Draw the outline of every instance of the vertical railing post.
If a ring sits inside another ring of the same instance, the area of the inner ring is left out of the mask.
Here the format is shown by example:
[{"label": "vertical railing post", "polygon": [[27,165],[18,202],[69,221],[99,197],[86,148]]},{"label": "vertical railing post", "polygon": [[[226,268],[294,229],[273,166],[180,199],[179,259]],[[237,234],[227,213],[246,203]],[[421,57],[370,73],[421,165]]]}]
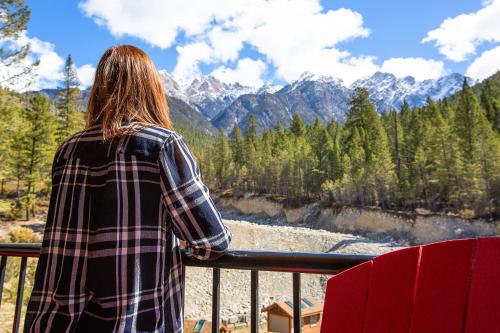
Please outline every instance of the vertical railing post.
[{"label": "vertical railing post", "polygon": [[219,333],[220,309],[220,268],[213,268],[213,277],[212,300],[212,333]]},{"label": "vertical railing post", "polygon": [[19,329],[20,318],[23,301],[23,296],[25,280],[27,261],[27,257],[22,257],[21,259],[21,263],[19,279],[18,286],[17,294],[16,298],[15,313],[12,332],[14,333],[18,333]]},{"label": "vertical railing post", "polygon": [[183,316],[181,320],[184,322],[185,304],[185,293],[186,283],[185,285],[186,277],[186,267],[183,263],[181,271],[182,277],[181,281],[182,285],[181,293],[182,301],[182,312]]},{"label": "vertical railing post", "polygon": [[3,290],[5,275],[6,271],[7,257],[8,256],[4,255],[1,260],[0,263],[0,306],[1,304],[3,294]]},{"label": "vertical railing post", "polygon": [[300,333],[301,331],[301,290],[300,273],[295,273],[294,271],[293,276],[293,329],[294,327],[293,332],[296,333]]},{"label": "vertical railing post", "polygon": [[256,333],[258,332],[259,324],[259,316],[258,287],[259,282],[258,277],[258,271],[252,269],[251,274],[251,320],[250,324],[251,328],[251,333]]}]

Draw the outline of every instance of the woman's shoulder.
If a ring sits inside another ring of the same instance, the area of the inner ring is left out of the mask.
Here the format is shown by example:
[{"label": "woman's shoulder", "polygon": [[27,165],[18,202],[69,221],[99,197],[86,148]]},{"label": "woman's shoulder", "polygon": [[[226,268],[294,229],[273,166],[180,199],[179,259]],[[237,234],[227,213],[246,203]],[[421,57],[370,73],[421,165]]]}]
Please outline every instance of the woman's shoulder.
[{"label": "woman's shoulder", "polygon": [[[155,124],[145,123],[133,122],[123,126],[130,126],[134,129],[122,137],[114,137],[106,141],[103,141],[101,125],[95,125],[87,127],[73,134],[61,143],[55,154],[57,158],[61,156],[67,158],[68,153],[77,150],[89,150],[89,146],[94,150],[110,145],[117,144],[121,146],[116,150],[121,152],[134,151],[135,153],[142,152],[149,155],[158,153],[165,145],[173,139],[183,138],[176,130],[164,127]],[[107,142],[107,145],[102,145]]]},{"label": "woman's shoulder", "polygon": [[164,127],[154,124],[149,124],[139,123],[138,126],[140,126],[140,130],[136,132],[136,135],[145,136],[154,140],[162,144],[166,143],[173,139],[177,139],[182,138],[182,135],[173,128],[168,128]]},{"label": "woman's shoulder", "polygon": [[72,134],[68,137],[58,144],[55,155],[56,159],[59,159],[60,156],[67,158],[68,153],[71,151],[70,147],[76,146],[79,142],[84,141],[89,141],[99,135],[100,128],[98,124],[93,126],[87,127]]}]

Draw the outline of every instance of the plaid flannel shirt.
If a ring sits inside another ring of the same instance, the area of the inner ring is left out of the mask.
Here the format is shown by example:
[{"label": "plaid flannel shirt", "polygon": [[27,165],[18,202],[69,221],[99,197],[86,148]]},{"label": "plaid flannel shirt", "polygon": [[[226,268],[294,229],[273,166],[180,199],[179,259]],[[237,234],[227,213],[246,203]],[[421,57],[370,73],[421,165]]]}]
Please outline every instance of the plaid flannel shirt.
[{"label": "plaid flannel shirt", "polygon": [[179,239],[185,240],[189,252],[199,259],[213,259],[224,253],[232,238],[200,177],[200,171],[196,161],[182,137],[174,131],[151,125],[133,123],[123,126],[138,126],[139,130],[135,133],[103,142],[101,126],[95,125],[73,135],[58,148],[52,167],[52,188],[46,225],[32,293],[27,308],[24,332],[92,332],[96,333],[117,332],[182,332],[183,306],[182,266]]}]

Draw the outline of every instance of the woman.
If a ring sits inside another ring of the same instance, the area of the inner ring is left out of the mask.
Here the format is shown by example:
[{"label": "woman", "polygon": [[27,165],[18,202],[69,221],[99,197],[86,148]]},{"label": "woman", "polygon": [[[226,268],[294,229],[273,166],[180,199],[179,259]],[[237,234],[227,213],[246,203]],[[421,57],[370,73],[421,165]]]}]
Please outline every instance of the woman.
[{"label": "woman", "polygon": [[226,250],[231,240],[231,236],[200,177],[200,170],[195,159],[183,138],[173,129],[162,85],[155,67],[149,57],[135,46],[123,45],[112,47],[105,52],[98,65],[88,104],[86,128],[70,137],[58,148],[52,167],[52,188],[49,208],[40,257],[36,271],[33,291],[27,309],[24,332],[87,332],[95,333],[118,332],[182,332],[183,283],[180,242],[185,240],[187,249],[192,255],[201,260],[217,258]]}]

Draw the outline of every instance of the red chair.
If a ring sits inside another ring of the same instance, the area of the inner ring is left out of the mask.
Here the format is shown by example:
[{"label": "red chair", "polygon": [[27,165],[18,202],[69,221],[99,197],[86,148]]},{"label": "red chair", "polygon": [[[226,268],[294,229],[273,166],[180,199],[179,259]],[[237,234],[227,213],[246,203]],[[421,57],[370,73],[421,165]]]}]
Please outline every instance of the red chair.
[{"label": "red chair", "polygon": [[321,333],[463,333],[487,333],[500,332],[500,237],[446,241],[422,246],[411,247],[382,255],[369,262],[357,266],[332,277],[328,282],[321,329]]}]

